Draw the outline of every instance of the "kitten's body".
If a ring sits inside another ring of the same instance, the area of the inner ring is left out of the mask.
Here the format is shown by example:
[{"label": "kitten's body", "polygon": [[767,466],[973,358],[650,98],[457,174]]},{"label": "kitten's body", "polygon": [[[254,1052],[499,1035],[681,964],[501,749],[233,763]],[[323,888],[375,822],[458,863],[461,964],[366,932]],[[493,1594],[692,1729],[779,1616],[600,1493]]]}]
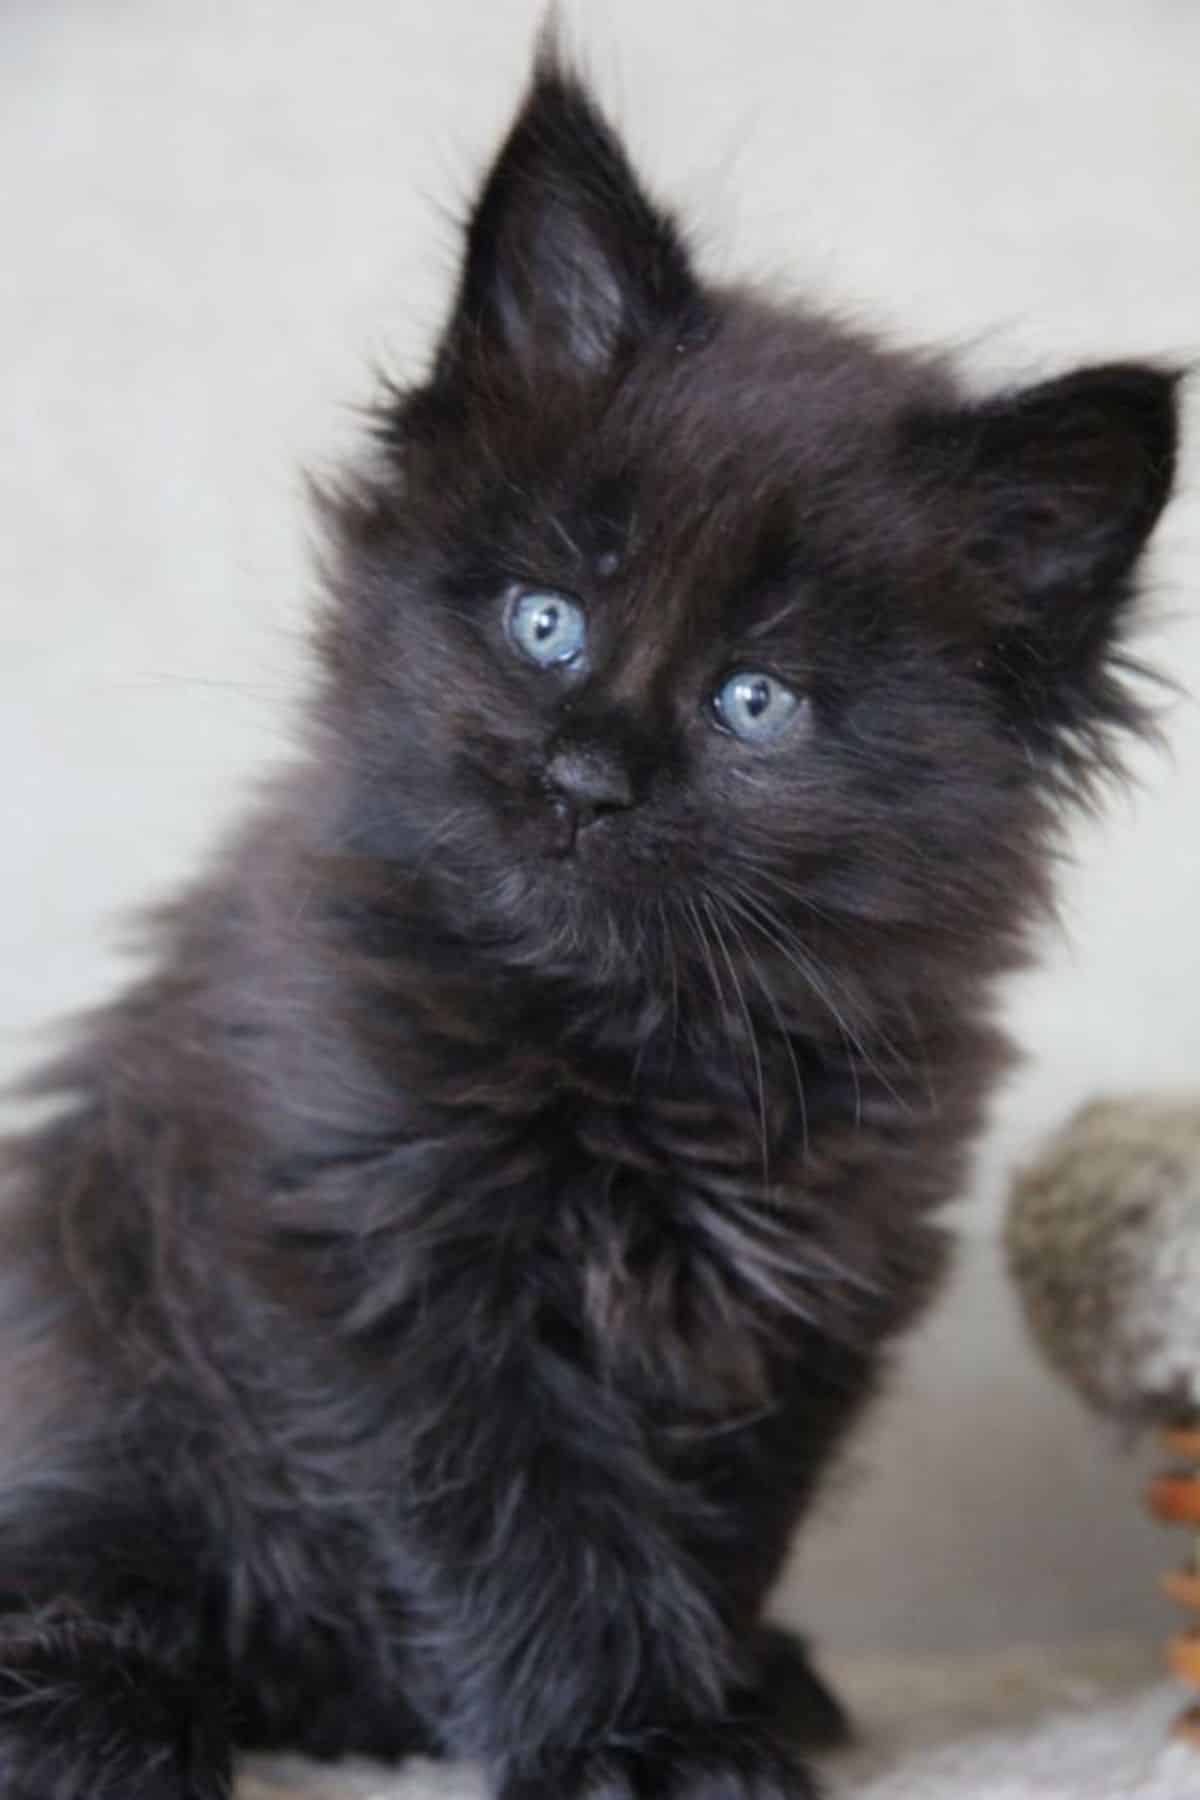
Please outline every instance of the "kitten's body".
[{"label": "kitten's body", "polygon": [[[419,1746],[478,1756],[506,1796],[642,1795],[771,1800],[812,1791],[777,1733],[782,1679],[792,1677],[799,1734],[837,1723],[799,1657],[758,1634],[762,1600],[820,1472],[874,1385],[882,1348],[932,1290],[944,1251],[931,1211],[953,1193],[1001,1048],[986,1003],[1040,905],[1056,805],[1107,755],[1107,728],[1137,719],[1115,676],[1113,646],[1135,560],[1168,492],[1174,433],[1170,378],[1130,366],[1090,372],[981,406],[964,403],[947,372],[749,297],[704,290],[579,89],[547,64],[475,212],[459,301],[428,384],[383,409],[377,467],[336,505],[337,549],[309,758],[258,814],[212,879],[163,923],[156,971],[46,1081],[68,1105],[8,1158],[0,1577],[12,1600],[0,1638],[0,1791],[7,1800],[216,1800],[233,1742],[395,1755]],[[799,702],[776,742],[742,742],[710,704],[730,671],[763,668]],[[587,651],[558,667],[521,662],[512,599],[531,592],[586,619]]]}]

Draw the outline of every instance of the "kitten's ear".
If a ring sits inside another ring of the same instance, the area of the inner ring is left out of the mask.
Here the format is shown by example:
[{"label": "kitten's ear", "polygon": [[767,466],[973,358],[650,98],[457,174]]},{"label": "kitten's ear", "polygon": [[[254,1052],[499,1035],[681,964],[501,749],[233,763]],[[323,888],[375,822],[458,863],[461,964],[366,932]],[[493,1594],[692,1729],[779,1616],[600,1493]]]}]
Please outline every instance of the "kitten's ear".
[{"label": "kitten's ear", "polygon": [[1097,771],[1119,765],[1108,728],[1139,729],[1151,724],[1141,700],[1121,677],[1133,667],[1121,650],[1120,630],[1131,593],[1130,577],[1172,488],[1177,437],[1176,375],[1147,365],[1113,364],[1090,368],[917,426],[919,461],[954,505],[954,523],[945,540],[993,578],[989,613],[978,620],[981,652],[979,665],[1020,731],[1050,754],[1050,764],[1085,796]]},{"label": "kitten's ear", "polygon": [[565,366],[585,372],[601,371],[626,347],[667,328],[685,335],[697,326],[703,303],[683,244],[671,220],[655,208],[639,186],[622,146],[579,79],[564,68],[552,45],[543,44],[525,102],[486,179],[469,221],[464,262],[454,308],[439,353],[434,379],[451,380],[480,357],[502,355],[533,371]]},{"label": "kitten's ear", "polygon": [[954,470],[965,479],[970,547],[1014,588],[1033,598],[1085,601],[1113,596],[1133,567],[1172,489],[1177,439],[1177,376],[1147,364],[1112,364],[1086,368],[971,409],[956,417],[950,428]]}]

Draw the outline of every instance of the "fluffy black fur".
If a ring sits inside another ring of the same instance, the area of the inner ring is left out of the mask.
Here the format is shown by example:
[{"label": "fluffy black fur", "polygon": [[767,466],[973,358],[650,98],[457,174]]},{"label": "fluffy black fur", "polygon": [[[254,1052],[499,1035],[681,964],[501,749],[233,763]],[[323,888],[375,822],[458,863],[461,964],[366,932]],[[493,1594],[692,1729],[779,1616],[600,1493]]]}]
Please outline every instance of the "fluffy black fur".
[{"label": "fluffy black fur", "polygon": [[[42,1079],[53,1121],[5,1149],[0,1394],[0,1792],[6,1800],[218,1800],[235,1746],[478,1757],[502,1800],[796,1800],[815,1791],[789,1739],[837,1737],[843,1722],[795,1644],[759,1624],[793,1524],[875,1384],[883,1348],[930,1296],[944,1259],[935,1209],[952,1194],[1004,1047],[987,1015],[993,978],[1020,962],[1064,807],[1114,763],[1113,740],[1140,720],[1119,649],[1136,562],[1172,485],[1174,377],[1150,366],[1110,365],[978,402],[934,359],[901,355],[801,309],[701,283],[674,223],[648,201],[587,92],[547,55],[472,215],[457,300],[427,380],[382,401],[371,463],[327,507],[334,539],[308,750],[203,884],[159,925],[155,968]],[[572,595],[588,615],[588,652],[572,666],[534,667],[506,636],[506,605],[523,589]],[[739,668],[764,669],[799,696],[789,728],[758,748],[723,729],[712,695]]]}]

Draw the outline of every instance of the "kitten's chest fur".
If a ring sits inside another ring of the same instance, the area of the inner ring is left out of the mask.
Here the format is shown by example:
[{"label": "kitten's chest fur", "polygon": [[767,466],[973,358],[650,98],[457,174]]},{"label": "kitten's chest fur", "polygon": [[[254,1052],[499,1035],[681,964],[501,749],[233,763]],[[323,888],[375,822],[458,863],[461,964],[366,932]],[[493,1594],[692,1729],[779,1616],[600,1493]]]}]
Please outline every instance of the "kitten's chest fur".
[{"label": "kitten's chest fur", "polygon": [[[770,1403],[789,1365],[818,1336],[846,1345],[876,1330],[880,1309],[906,1309],[914,1269],[930,1267],[930,1230],[917,1218],[950,1178],[938,1136],[923,1137],[930,1097],[902,1093],[890,1077],[849,1048],[763,1034],[752,1048],[732,1023],[671,1018],[634,1043],[607,1031],[591,1041],[568,1012],[523,1029],[500,1005],[467,1047],[432,1034],[423,1039],[411,1077],[424,1123],[363,1166],[351,1202],[381,1222],[377,1263],[358,1267],[355,1308],[371,1334],[439,1332],[468,1317],[493,1346],[540,1346],[568,1356],[600,1384],[616,1382],[669,1420],[736,1416]],[[915,1138],[925,1142],[921,1191],[905,1192],[901,1171]],[[925,1252],[910,1258],[902,1246],[920,1241]]]}]

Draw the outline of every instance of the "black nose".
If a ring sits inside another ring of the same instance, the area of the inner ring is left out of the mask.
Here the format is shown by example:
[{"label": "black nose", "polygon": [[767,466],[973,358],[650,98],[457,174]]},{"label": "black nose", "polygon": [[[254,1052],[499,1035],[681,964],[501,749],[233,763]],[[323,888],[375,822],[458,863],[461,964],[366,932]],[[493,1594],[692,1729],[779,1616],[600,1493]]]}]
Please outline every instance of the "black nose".
[{"label": "black nose", "polygon": [[591,746],[571,746],[558,749],[546,765],[546,780],[568,840],[573,841],[575,832],[603,815],[630,808],[636,799],[628,770],[620,759],[605,749]]}]

